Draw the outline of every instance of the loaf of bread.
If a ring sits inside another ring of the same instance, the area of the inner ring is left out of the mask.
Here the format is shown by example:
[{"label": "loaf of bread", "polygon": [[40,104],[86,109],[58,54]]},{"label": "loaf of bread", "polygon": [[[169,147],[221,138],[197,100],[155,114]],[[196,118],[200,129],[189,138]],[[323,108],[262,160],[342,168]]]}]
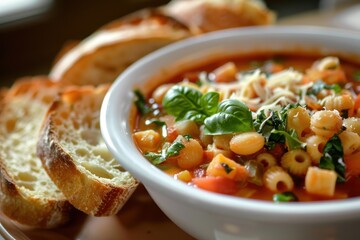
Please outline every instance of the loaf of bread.
[{"label": "loaf of bread", "polygon": [[49,228],[58,226],[67,221],[69,218],[72,207],[68,202],[63,194],[51,180],[42,166],[41,160],[36,156],[36,148],[39,130],[44,116],[50,104],[58,94],[59,86],[45,78],[40,77],[31,79],[23,79],[18,81],[6,92],[2,91],[0,122],[0,208],[3,213],[10,218],[20,223],[36,227],[40,227]]},{"label": "loaf of bread", "polygon": [[116,214],[121,208],[133,192],[138,185],[138,181],[122,168],[109,152],[101,136],[99,118],[100,110],[103,99],[108,89],[109,85],[101,85],[97,87],[86,86],[66,91],[61,94],[60,98],[53,103],[47,113],[41,132],[41,136],[38,143],[37,152],[43,163],[44,167],[55,183],[74,207],[88,214],[96,216],[104,216]]},{"label": "loaf of bread", "polygon": [[177,20],[187,26],[193,34],[198,34],[225,29],[249,26],[268,25],[274,23],[275,19],[275,15],[272,11],[268,10],[262,1],[256,0],[173,0],[167,5],[163,7],[163,13]]},{"label": "loaf of bread", "polygon": [[50,75],[51,79],[65,84],[78,85],[95,85],[113,82],[119,74],[135,61],[149,53],[159,48],[176,41],[191,36],[187,29],[177,22],[168,17],[161,15],[155,11],[147,10],[113,22],[100,29],[67,52],[58,60],[51,70]]}]

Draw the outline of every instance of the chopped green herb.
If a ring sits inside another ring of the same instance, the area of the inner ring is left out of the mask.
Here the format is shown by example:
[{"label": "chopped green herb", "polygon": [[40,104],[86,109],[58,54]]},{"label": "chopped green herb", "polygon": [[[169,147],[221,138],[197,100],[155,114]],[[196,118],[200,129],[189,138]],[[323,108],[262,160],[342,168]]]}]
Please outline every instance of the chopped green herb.
[{"label": "chopped green herb", "polygon": [[278,130],[273,130],[272,133],[276,133],[281,134],[285,137],[286,141],[287,148],[290,150],[302,148],[304,148],[306,147],[306,143],[301,142],[298,137],[296,131],[293,129],[292,128],[289,132]]},{"label": "chopped green herb", "polygon": [[263,110],[259,112],[255,120],[254,124],[256,131],[264,136],[266,141],[265,147],[270,150],[274,147],[276,143],[284,144],[288,140],[289,145],[292,149],[293,147],[297,148],[298,144],[303,143],[296,141],[297,137],[295,137],[294,133],[287,133],[286,130],[288,111],[291,109],[301,106],[300,104],[290,104],[283,107],[280,111],[276,111],[270,110],[268,117]]},{"label": "chopped green herb", "polygon": [[180,151],[186,147],[179,141],[174,141],[171,145],[170,143],[164,144],[163,148],[160,153],[158,153],[148,152],[144,154],[145,157],[153,163],[151,164],[158,165],[165,161],[170,157],[176,156],[179,155]]},{"label": "chopped green herb", "polygon": [[319,80],[315,82],[311,88],[307,91],[307,95],[312,95],[316,96],[319,92],[325,89],[329,90],[333,90],[335,94],[337,94],[341,92],[341,88],[340,85],[336,84],[334,84],[330,85],[325,83],[321,80]]},{"label": "chopped green herb", "polygon": [[229,165],[225,163],[221,163],[221,165],[224,169],[227,174],[228,174],[234,170],[234,169],[229,166]]},{"label": "chopped green herb", "polygon": [[155,118],[151,119],[149,119],[145,121],[145,124],[148,125],[155,124],[157,127],[161,127],[162,135],[165,139],[166,138],[168,133],[167,131],[167,127],[165,122]]},{"label": "chopped green herb", "polygon": [[155,125],[160,127],[166,125],[166,124],[165,122],[155,118],[151,119],[149,119],[145,121],[145,123],[146,125],[155,124]]},{"label": "chopped green herb", "polygon": [[253,123],[252,114],[248,107],[243,103],[237,100],[233,99],[229,99],[222,101],[219,105],[217,109],[217,113],[205,119],[204,123],[205,127],[205,134],[210,135],[218,135],[235,133],[251,131],[254,128]]},{"label": "chopped green herb", "polygon": [[319,167],[323,169],[335,170],[337,174],[337,181],[340,182],[345,182],[345,167],[344,158],[343,147],[340,139],[338,135],[336,133],[326,144],[323,151],[323,156],[321,157]]},{"label": "chopped green herb", "polygon": [[285,192],[281,193],[275,194],[273,196],[273,201],[276,202],[297,202],[298,200],[297,196],[294,193],[290,192]]},{"label": "chopped green herb", "polygon": [[193,138],[191,135],[187,134],[183,136],[185,139],[189,141],[190,139],[194,139]]},{"label": "chopped green herb", "polygon": [[144,115],[151,112],[152,111],[150,107],[148,105],[144,96],[139,89],[133,90],[136,97],[135,102],[134,102],[138,110],[141,114],[142,115]]}]

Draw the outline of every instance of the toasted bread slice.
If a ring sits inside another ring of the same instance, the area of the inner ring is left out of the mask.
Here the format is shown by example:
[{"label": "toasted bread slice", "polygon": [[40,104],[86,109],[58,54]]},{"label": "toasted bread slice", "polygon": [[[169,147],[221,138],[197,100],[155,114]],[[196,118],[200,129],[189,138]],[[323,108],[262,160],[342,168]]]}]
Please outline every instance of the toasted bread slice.
[{"label": "toasted bread slice", "polygon": [[113,82],[120,73],[135,61],[147,54],[165,45],[189,36],[190,34],[187,29],[180,24],[170,18],[149,10],[150,11],[143,11],[128,18],[118,20],[111,23],[100,29],[67,52],[57,61],[51,70],[50,77],[55,81],[59,81],[65,84],[80,85],[95,85]]},{"label": "toasted bread slice", "polygon": [[163,8],[164,14],[174,18],[188,27],[193,34],[198,34],[230,28],[242,27],[246,26],[267,25],[272,24],[275,20],[275,15],[272,11],[268,10],[262,2],[257,0],[173,0]]},{"label": "toasted bread slice", "polygon": [[38,143],[38,154],[41,159],[48,173],[73,206],[82,211],[88,214],[96,216],[104,216],[116,214],[121,208],[133,192],[138,185],[138,181],[122,168],[109,152],[102,138],[99,123],[99,117],[101,104],[109,86],[103,85],[96,88],[94,87],[86,86],[64,92],[61,96],[59,100],[54,102],[50,108],[43,126],[40,139]]},{"label": "toasted bread slice", "polygon": [[36,155],[36,147],[38,136],[42,121],[50,104],[57,95],[59,90],[58,85],[45,78],[38,77],[34,79],[23,79],[15,83],[2,99],[0,125],[0,207],[2,212],[10,218],[20,223],[36,227],[40,227],[49,228],[58,226],[68,220],[72,208],[61,192],[51,180],[42,166],[41,160]]}]

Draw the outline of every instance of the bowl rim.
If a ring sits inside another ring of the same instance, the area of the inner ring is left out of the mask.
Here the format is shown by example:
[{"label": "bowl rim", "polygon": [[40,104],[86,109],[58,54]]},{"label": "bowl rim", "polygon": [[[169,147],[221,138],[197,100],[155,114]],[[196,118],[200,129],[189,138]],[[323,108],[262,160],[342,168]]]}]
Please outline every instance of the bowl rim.
[{"label": "bowl rim", "polygon": [[[327,221],[344,220],[360,217],[360,198],[352,198],[344,200],[332,200],[332,201],[292,203],[277,204],[273,202],[242,198],[214,193],[188,186],[182,182],[174,180],[170,181],[172,178],[164,173],[145,159],[137,149],[132,141],[129,125],[129,114],[119,123],[120,132],[114,131],[114,109],[119,107],[117,102],[124,97],[119,95],[126,93],[121,88],[129,89],[132,84],[125,80],[140,68],[141,68],[155,59],[165,57],[190,45],[232,37],[240,37],[245,35],[264,36],[271,34],[303,34],[311,36],[331,37],[351,39],[360,42],[360,33],[353,31],[327,27],[299,26],[268,26],[264,27],[247,27],[239,29],[231,29],[205,34],[201,36],[189,38],[169,45],[153,52],[133,64],[122,73],[111,86],[103,102],[100,115],[100,121],[101,133],[108,148],[113,155],[123,166],[126,169],[143,183],[147,189],[154,189],[165,194],[169,194],[174,198],[182,198],[198,207],[212,212],[216,212],[220,211],[224,214],[235,216],[240,213],[247,214],[249,218],[260,219],[263,221],[284,222],[308,222]],[[135,159],[140,158],[146,161],[126,161],[126,159]],[[130,98],[132,93],[128,93],[127,99],[131,102]]]}]

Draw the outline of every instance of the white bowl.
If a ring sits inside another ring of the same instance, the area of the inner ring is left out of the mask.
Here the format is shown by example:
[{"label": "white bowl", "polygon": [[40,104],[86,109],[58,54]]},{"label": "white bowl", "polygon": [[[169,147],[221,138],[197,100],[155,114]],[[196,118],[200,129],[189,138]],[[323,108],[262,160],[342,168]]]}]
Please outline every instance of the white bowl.
[{"label": "white bowl", "polygon": [[154,200],[167,216],[179,226],[197,239],[315,239],[359,239],[358,229],[360,225],[360,198],[355,198],[344,200],[310,203],[294,203],[278,204],[269,202],[238,198],[209,192],[191,187],[179,181],[173,179],[154,166],[140,154],[133,142],[129,119],[130,111],[133,106],[133,89],[140,86],[144,90],[150,91],[157,84],[165,80],[175,72],[215,56],[224,56],[242,52],[250,52],[262,50],[295,50],[320,51],[326,53],[343,53],[354,56],[360,57],[360,33],[327,28],[301,27],[260,27],[229,30],[213,33],[179,42],[159,50],[147,56],[131,66],[118,78],[109,91],[103,103],[101,114],[101,130],[106,143],[114,157],[131,173],[143,183]]}]

